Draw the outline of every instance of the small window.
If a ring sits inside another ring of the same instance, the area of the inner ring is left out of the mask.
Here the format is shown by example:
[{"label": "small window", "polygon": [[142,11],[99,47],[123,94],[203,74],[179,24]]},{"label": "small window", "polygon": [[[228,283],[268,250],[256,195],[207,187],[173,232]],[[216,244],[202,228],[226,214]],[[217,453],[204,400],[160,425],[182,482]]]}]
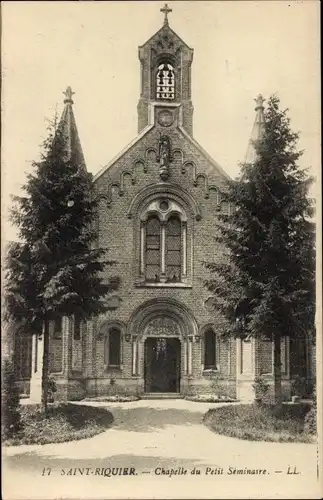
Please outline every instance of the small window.
[{"label": "small window", "polygon": [[81,338],[81,321],[79,317],[75,317],[74,324],[74,340],[80,340]]},{"label": "small window", "polygon": [[205,331],[204,340],[204,368],[205,370],[210,369],[217,369],[216,360],[216,335],[212,329]]},{"label": "small window", "polygon": [[158,67],[156,78],[156,98],[159,99],[173,100],[175,97],[175,76],[174,69],[172,65],[167,63],[161,63]]},{"label": "small window", "polygon": [[120,330],[116,328],[110,329],[107,341],[107,356],[108,366],[120,366],[121,356],[121,337]]},{"label": "small window", "polygon": [[62,334],[62,317],[57,317],[54,322],[54,337],[57,338],[61,338]]}]

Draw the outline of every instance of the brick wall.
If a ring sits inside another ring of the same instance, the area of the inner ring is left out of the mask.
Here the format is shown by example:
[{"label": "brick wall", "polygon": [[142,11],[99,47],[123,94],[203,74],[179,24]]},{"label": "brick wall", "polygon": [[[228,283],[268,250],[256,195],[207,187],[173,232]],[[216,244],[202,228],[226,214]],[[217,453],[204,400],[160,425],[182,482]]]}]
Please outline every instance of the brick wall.
[{"label": "brick wall", "polygon": [[[120,306],[115,310],[108,311],[93,327],[93,352],[85,363],[92,363],[92,375],[98,379],[87,382],[88,391],[101,393],[110,393],[117,389],[109,384],[111,379],[115,379],[119,390],[124,387],[135,392],[143,388],[143,378],[132,378],[132,344],[123,340],[122,347],[122,370],[106,369],[104,361],[104,338],[98,338],[98,325],[105,321],[120,321],[127,325],[131,316],[144,303],[154,298],[173,299],[187,307],[191,312],[200,328],[209,323],[215,323],[215,332],[221,320],[205,307],[204,303],[210,294],[203,285],[203,280],[209,276],[203,265],[204,260],[221,259],[221,249],[214,246],[215,224],[218,212],[218,200],[216,191],[207,192],[205,177],[196,179],[199,173],[206,174],[209,184],[221,185],[223,181],[219,174],[205,157],[176,127],[175,122],[173,127],[169,127],[166,131],[172,142],[172,148],[175,152],[173,161],[170,166],[170,176],[167,182],[187,192],[198,204],[202,220],[195,220],[189,207],[184,207],[190,216],[187,224],[188,238],[188,261],[188,269],[192,279],[190,288],[167,287],[163,288],[136,288],[135,284],[139,269],[139,228],[135,213],[131,220],[127,216],[132,201],[144,188],[154,185],[159,187],[164,185],[159,176],[159,165],[151,148],[157,151],[160,133],[166,133],[164,128],[157,126],[130,149],[96,181],[96,189],[102,193],[111,192],[111,185],[120,182],[123,172],[130,171],[134,173],[135,183],[131,182],[131,178],[126,176],[121,197],[118,186],[112,189],[112,198],[109,207],[104,200],[99,207],[99,245],[108,248],[108,258],[118,260],[117,264],[112,268],[107,268],[107,276],[116,275],[121,278],[121,284],[118,294],[120,298]],[[232,343],[230,355],[228,342],[221,342],[220,351],[220,370],[216,377],[223,387],[223,392],[227,391],[228,384],[233,386],[235,377],[235,342]],[[200,390],[206,392],[210,390],[210,379],[202,373],[202,350],[203,342],[197,343],[193,342],[192,377],[185,383],[189,392]],[[143,365],[143,348],[139,364]],[[198,389],[193,384],[198,380]],[[183,167],[188,160],[190,165]],[[138,160],[142,160],[142,164],[138,165]],[[235,390],[230,388],[231,394]],[[130,332],[136,334],[141,332]]]}]

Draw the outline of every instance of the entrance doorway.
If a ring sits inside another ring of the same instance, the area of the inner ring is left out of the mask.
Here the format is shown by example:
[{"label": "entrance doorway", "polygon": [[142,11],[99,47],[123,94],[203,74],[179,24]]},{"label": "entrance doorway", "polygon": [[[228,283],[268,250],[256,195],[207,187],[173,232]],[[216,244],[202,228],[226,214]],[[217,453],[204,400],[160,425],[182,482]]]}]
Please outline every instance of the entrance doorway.
[{"label": "entrance doorway", "polygon": [[145,342],[145,361],[144,366],[145,388],[145,392],[168,393],[180,393],[180,367],[181,349],[180,340],[177,338],[170,338],[162,337],[160,338],[147,338]]}]

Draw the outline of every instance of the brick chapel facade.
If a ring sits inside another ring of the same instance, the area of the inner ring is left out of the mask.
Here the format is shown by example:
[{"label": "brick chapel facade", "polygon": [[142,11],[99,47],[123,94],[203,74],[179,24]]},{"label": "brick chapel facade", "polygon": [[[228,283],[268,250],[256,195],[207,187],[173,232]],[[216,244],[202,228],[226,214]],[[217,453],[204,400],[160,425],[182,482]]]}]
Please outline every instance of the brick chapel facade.
[{"label": "brick chapel facade", "polygon": [[[219,192],[228,176],[193,137],[193,108],[191,90],[193,51],[169,26],[166,8],[164,25],[139,50],[141,90],[138,105],[138,135],[126,148],[94,177],[95,188],[102,196],[97,222],[99,247],[108,247],[108,258],[117,261],[116,265],[107,269],[107,278],[112,274],[120,277],[120,288],[108,298],[109,309],[103,316],[85,324],[75,324],[72,318],[60,318],[51,325],[50,352],[50,368],[58,387],[57,398],[73,400],[110,394],[163,395],[182,397],[188,395],[211,392],[241,399],[251,399],[255,396],[252,385],[256,377],[263,375],[271,384],[273,380],[273,346],[271,342],[254,339],[223,339],[219,334],[222,318],[215,315],[210,294],[202,283],[209,275],[202,262],[221,259],[221,249],[214,244],[215,222],[218,213],[231,209],[220,200]],[[16,364],[20,371],[21,391],[35,398],[39,397],[42,353],[42,338],[25,339],[17,336],[15,351]],[[296,347],[287,339],[282,340],[283,393],[287,400],[291,394],[291,379],[297,372],[308,379],[313,377],[311,351],[306,338]],[[72,92],[68,88],[62,118],[71,150],[78,154],[80,163],[84,161],[73,112]],[[254,134],[259,133],[263,117],[262,99],[258,99]]]}]

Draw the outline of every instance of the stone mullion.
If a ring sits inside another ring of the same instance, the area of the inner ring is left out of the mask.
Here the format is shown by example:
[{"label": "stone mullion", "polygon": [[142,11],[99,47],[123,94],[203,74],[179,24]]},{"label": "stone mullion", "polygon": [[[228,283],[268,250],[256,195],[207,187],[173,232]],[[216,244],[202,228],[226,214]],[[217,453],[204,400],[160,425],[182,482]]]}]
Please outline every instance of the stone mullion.
[{"label": "stone mullion", "polygon": [[192,347],[193,339],[190,337],[188,341],[188,374],[189,376],[192,375]]},{"label": "stone mullion", "polygon": [[137,338],[135,335],[132,340],[132,376],[136,376],[138,371],[137,367],[138,365],[138,343]]}]

